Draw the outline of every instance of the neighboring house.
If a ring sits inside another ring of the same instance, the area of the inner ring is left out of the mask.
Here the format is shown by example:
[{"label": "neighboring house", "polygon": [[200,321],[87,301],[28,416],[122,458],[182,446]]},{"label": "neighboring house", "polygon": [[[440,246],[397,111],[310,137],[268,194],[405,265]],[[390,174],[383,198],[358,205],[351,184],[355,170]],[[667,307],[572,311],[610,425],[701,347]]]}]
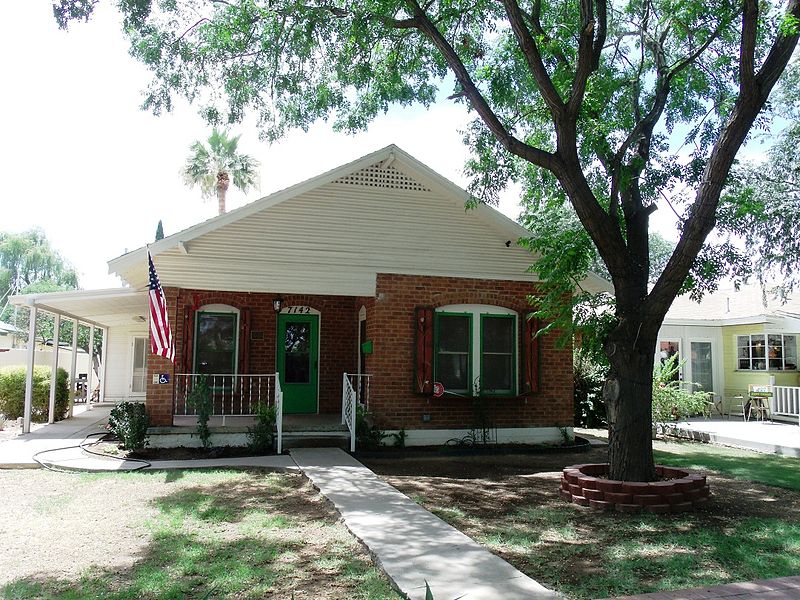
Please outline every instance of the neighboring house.
[{"label": "neighboring house", "polygon": [[18,329],[12,325],[0,321],[0,349],[9,349],[15,347],[15,339],[18,334]]},{"label": "neighboring house", "polygon": [[[173,426],[182,414],[193,414],[185,398],[200,374],[206,374],[215,396],[215,414],[231,416],[252,414],[258,401],[274,401],[276,387],[283,393],[283,414],[338,416],[349,393],[367,405],[377,424],[386,430],[406,430],[409,444],[441,443],[467,434],[480,420],[473,399],[481,398],[486,421],[500,441],[559,441],[559,428],[573,425],[572,347],[557,344],[558,332],[536,338],[537,323],[530,317],[537,279],[528,270],[535,257],[516,243],[529,232],[485,204],[465,211],[467,193],[393,145],[353,162],[153,243],[149,249],[166,296],[176,349],[175,363],[150,354],[146,323],[136,321],[146,311],[147,247],[111,260],[108,267],[132,287],[125,298],[133,304],[126,320],[119,313],[109,330],[108,379],[129,383],[128,393],[143,393],[153,426]],[[591,289],[608,289],[608,284],[593,275],[584,284]],[[105,399],[120,397],[106,389]]]},{"label": "neighboring house", "polygon": [[737,291],[730,285],[705,296],[699,304],[685,296],[676,299],[666,317],[659,335],[657,358],[663,358],[677,352],[683,365],[681,374],[684,381],[697,383],[725,399],[726,408],[735,410],[733,398],[738,395],[747,396],[750,385],[800,386],[797,345],[800,334],[800,297],[790,297],[786,303],[763,293],[759,285],[746,285]]}]

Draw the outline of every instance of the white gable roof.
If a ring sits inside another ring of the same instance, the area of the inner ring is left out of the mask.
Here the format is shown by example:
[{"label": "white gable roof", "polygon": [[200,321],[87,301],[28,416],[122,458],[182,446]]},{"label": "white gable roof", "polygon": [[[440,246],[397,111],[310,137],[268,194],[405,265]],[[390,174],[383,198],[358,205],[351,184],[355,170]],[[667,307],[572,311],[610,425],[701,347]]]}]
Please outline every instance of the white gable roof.
[{"label": "white gable roof", "polygon": [[[465,211],[469,194],[392,144],[358,160],[179,232],[149,246],[163,286],[240,291],[350,295],[374,295],[376,273],[396,273],[488,279],[537,280],[527,269],[536,258],[515,242],[530,232],[488,205]],[[109,270],[139,289],[147,284],[146,247],[109,261]]]}]

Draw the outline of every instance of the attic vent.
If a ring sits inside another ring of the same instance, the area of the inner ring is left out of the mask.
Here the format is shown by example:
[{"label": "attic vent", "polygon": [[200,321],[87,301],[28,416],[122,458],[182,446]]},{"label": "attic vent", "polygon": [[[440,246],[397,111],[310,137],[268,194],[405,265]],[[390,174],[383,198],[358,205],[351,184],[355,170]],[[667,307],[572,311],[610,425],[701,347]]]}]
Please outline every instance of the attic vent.
[{"label": "attic vent", "polygon": [[376,164],[336,180],[334,183],[352,185],[364,186],[377,188],[406,190],[422,192],[429,192],[430,190],[415,180],[409,177],[390,166],[386,167],[382,167],[380,162]]}]

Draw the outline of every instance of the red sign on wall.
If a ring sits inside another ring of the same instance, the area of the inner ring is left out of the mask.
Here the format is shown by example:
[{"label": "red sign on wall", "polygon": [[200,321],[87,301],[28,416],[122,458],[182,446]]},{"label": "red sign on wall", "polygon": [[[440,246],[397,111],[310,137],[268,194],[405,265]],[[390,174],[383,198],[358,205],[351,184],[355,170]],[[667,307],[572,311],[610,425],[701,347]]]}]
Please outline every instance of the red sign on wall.
[{"label": "red sign on wall", "polygon": [[434,382],[433,387],[433,397],[438,398],[443,396],[445,391],[444,385],[442,383],[438,382]]}]

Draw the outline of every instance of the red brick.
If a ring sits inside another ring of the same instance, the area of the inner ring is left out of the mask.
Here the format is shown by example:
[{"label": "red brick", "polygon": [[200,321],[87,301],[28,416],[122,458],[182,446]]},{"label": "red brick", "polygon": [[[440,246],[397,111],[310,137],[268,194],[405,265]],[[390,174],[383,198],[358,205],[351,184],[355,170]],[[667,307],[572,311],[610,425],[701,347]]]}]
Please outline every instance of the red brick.
[{"label": "red brick", "polygon": [[622,492],[632,494],[646,494],[649,487],[649,483],[637,482],[622,482]]},{"label": "red brick", "polygon": [[581,506],[589,506],[589,501],[586,497],[578,495],[573,495],[572,498],[572,502]]},{"label": "red brick", "polygon": [[597,489],[598,489],[604,492],[612,492],[617,493],[621,492],[622,488],[622,482],[613,480],[605,480],[599,479],[596,483]]},{"label": "red brick", "polygon": [[649,487],[650,489],[650,493],[656,494],[664,496],[675,493],[677,489],[677,487],[674,482],[670,481],[659,481],[650,483]]},{"label": "red brick", "polygon": [[671,512],[676,513],[687,512],[692,510],[693,506],[692,502],[684,502],[670,505],[671,507]]},{"label": "red brick", "polygon": [[663,497],[666,502],[670,504],[675,504],[683,502],[686,500],[685,494],[679,492],[677,493],[670,494]]},{"label": "red brick", "polygon": [[569,489],[570,493],[574,495],[582,495],[583,490],[582,489],[579,485],[571,484],[570,483]]},{"label": "red brick", "polygon": [[664,503],[664,499],[661,495],[655,494],[637,494],[633,496],[633,503],[643,505],[658,505]]},{"label": "red brick", "polygon": [[607,501],[602,500],[590,499],[589,504],[591,508],[604,511],[611,511],[615,509],[614,503]]},{"label": "red brick", "polygon": [[593,489],[589,489],[583,488],[583,495],[591,500],[604,500],[604,492],[597,490]]},{"label": "red brick", "polygon": [[620,503],[624,504],[628,504],[633,503],[633,495],[628,493],[623,493],[605,492],[604,499],[608,501],[616,504]]}]

